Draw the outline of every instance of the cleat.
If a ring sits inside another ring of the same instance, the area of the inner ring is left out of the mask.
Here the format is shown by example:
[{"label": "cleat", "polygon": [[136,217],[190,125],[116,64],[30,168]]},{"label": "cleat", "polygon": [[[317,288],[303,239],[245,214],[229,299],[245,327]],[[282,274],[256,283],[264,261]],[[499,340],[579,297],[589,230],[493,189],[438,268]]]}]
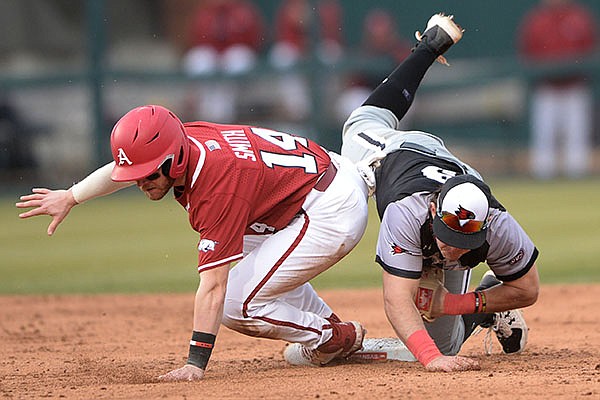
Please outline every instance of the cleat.
[{"label": "cleat", "polygon": [[508,311],[495,313],[494,318],[494,322],[489,330],[495,332],[496,336],[502,347],[503,352],[506,354],[514,354],[521,353],[525,348],[527,342],[528,328],[522,313],[520,310],[512,310]]},{"label": "cleat", "polygon": [[483,341],[486,355],[492,354],[492,348],[491,333],[494,332],[498,341],[502,347],[502,352],[506,354],[517,354],[522,352],[527,344],[527,334],[529,330],[526,323],[521,310],[512,310],[499,312],[494,314],[494,322],[488,327],[482,324],[481,327],[489,329]]},{"label": "cleat", "polygon": [[[505,354],[514,354],[522,352],[525,348],[527,342],[528,328],[522,313],[519,309],[490,314],[491,318],[489,322],[480,323],[481,328],[489,328],[484,341],[485,350],[488,355],[492,353],[491,333],[494,332]],[[490,269],[483,276],[476,290],[484,290],[495,286],[501,283]]]},{"label": "cleat", "polygon": [[423,35],[418,31],[415,32],[415,36],[417,40],[425,45],[437,55],[437,61],[442,64],[449,66],[449,65],[446,59],[443,55],[451,46],[459,41],[463,35],[464,29],[454,22],[453,15],[447,16],[441,13],[432,16],[429,20]]},{"label": "cleat", "polygon": [[346,358],[355,352],[361,349],[366,330],[357,322],[352,321],[350,322],[332,324],[334,332],[332,338],[327,342],[323,344],[316,349],[310,349],[299,343],[293,343],[288,345],[285,349],[283,354],[286,361],[291,365],[304,366],[323,366],[335,359]]}]

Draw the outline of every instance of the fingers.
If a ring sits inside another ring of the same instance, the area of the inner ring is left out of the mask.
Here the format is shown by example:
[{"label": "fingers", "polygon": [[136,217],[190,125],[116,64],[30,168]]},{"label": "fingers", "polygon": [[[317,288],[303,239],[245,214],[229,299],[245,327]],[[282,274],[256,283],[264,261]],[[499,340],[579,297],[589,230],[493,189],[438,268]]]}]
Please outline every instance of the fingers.
[{"label": "fingers", "polygon": [[40,200],[44,198],[49,192],[50,194],[50,190],[45,188],[33,188],[32,190],[32,194],[20,196],[20,200],[24,201],[33,200]]},{"label": "fingers", "polygon": [[51,237],[62,220],[61,218],[55,217],[54,217],[49,225],[47,230],[47,234]]},{"label": "fingers", "polygon": [[28,196],[21,196],[20,200],[26,200],[24,201],[18,202],[15,204],[17,208],[23,208],[38,207],[41,203],[42,198],[37,195],[30,195]]},{"label": "fingers", "polygon": [[480,366],[477,360],[470,358],[457,356],[456,358],[455,356],[455,365],[457,366],[458,370],[464,371],[469,370],[479,370]]},{"label": "fingers", "polygon": [[45,210],[44,210],[40,208],[35,208],[33,209],[23,213],[19,214],[19,218],[28,218],[34,216],[40,215],[44,215],[46,214]]},{"label": "fingers", "polygon": [[190,381],[194,381],[201,380],[203,376],[191,375],[175,374],[173,370],[172,372],[162,375],[158,377],[158,380],[162,382],[171,382]]},{"label": "fingers", "polygon": [[438,372],[449,372],[458,371],[479,370],[480,368],[479,362],[476,360],[471,358],[458,356],[441,356],[431,361],[426,367],[427,371]]},{"label": "fingers", "polygon": [[172,372],[165,374],[159,376],[158,379],[159,381],[168,382],[174,381],[173,377],[172,376]]},{"label": "fingers", "polygon": [[174,370],[166,374],[159,376],[157,380],[165,382],[188,381],[196,381],[202,379],[204,375],[204,370],[190,365],[185,365],[184,367]]},{"label": "fingers", "polygon": [[[33,188],[32,190],[33,194],[26,195],[20,196],[20,201],[15,204],[17,208],[24,208],[39,207],[42,205],[42,201],[50,191],[49,189],[41,188]],[[33,215],[38,215],[37,213]]]}]

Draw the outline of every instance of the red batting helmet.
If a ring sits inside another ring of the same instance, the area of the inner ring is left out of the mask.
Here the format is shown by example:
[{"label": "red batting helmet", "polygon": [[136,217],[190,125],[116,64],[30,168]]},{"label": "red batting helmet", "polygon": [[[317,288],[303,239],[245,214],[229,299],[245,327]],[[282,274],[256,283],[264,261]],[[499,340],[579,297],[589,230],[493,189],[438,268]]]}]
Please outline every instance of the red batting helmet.
[{"label": "red batting helmet", "polygon": [[135,181],[143,178],[155,172],[166,160],[171,159],[171,166],[169,172],[170,177],[175,178],[180,177],[185,171],[189,155],[187,138],[182,123],[177,116],[164,107],[155,105],[147,105],[133,109],[123,116],[115,125],[111,134],[111,151],[116,164],[111,175],[112,181]]}]

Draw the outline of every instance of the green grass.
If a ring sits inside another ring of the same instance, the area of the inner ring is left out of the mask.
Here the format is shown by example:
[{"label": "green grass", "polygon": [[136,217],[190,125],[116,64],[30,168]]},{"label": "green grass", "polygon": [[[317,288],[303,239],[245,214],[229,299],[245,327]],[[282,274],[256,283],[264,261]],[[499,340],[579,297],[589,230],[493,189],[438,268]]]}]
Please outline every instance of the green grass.
[{"label": "green grass", "polygon": [[[159,202],[148,201],[134,189],[93,201],[75,208],[51,238],[45,234],[50,217],[20,220],[14,204],[18,198],[0,198],[0,216],[3,224],[0,233],[0,293],[24,293],[186,292],[194,290],[198,282],[196,264],[198,235],[189,228],[186,212],[170,198]],[[542,182],[498,180],[490,182],[495,195],[517,219],[537,245],[540,255],[537,263],[543,283],[569,283],[600,282],[600,269],[596,264],[597,247],[600,242],[600,215],[594,202],[600,195],[600,180]],[[363,240],[351,254],[313,282],[317,288],[352,287],[374,287],[381,283],[381,270],[373,260],[379,221],[371,201],[370,222]],[[474,282],[486,270],[483,265],[475,269]]]}]

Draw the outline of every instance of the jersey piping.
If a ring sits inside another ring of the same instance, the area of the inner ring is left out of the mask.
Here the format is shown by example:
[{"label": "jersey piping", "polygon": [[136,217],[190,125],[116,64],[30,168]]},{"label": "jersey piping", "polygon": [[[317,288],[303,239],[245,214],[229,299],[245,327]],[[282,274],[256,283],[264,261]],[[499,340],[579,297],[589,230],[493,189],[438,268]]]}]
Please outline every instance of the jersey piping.
[{"label": "jersey piping", "polygon": [[198,148],[200,152],[200,156],[193,175],[192,178],[191,182],[190,187],[193,187],[203,167],[206,155],[206,151],[200,142],[194,138],[190,136],[187,136]]}]

